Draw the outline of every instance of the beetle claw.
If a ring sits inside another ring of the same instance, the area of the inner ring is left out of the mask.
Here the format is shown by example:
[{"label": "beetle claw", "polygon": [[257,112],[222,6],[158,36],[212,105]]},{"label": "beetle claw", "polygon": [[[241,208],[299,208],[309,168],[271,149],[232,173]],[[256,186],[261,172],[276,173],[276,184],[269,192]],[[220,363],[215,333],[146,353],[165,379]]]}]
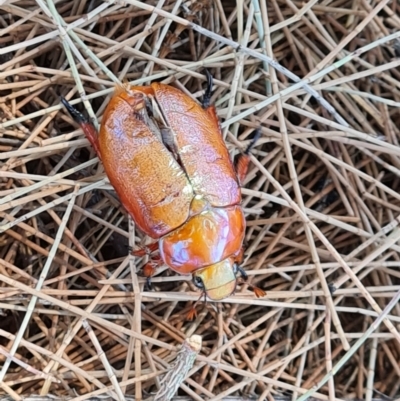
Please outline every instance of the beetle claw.
[{"label": "beetle claw", "polygon": [[60,99],[62,103],[74,120],[80,125],[86,123],[88,123],[88,120],[84,117],[82,113],[81,113],[70,104],[65,98],[61,96]]}]

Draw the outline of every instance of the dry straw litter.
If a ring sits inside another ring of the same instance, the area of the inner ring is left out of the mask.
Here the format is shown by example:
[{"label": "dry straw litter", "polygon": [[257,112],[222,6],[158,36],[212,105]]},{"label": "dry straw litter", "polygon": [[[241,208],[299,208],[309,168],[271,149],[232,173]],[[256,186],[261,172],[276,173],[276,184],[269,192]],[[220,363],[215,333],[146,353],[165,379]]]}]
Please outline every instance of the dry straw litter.
[{"label": "dry straw litter", "polygon": [[[148,0],[0,0],[0,400],[9,400],[169,400],[326,400],[373,399],[392,400],[400,398],[400,112],[400,3],[394,0],[286,0]],[[212,101],[216,104],[224,137],[233,158],[247,145],[255,128],[263,132],[253,151],[251,168],[243,189],[243,204],[247,219],[245,264],[250,283],[267,290],[267,296],[257,300],[245,284],[223,303],[208,303],[192,323],[183,318],[199,295],[188,277],[178,276],[162,266],[153,280],[153,292],[147,289],[140,270],[148,259],[131,257],[128,250],[144,240],[120,204],[88,142],[59,102],[62,95],[100,126],[103,112],[116,83],[148,84],[153,80],[171,84],[200,100],[205,88],[205,67],[214,77]],[[202,341],[201,348],[187,346],[194,337]]]}]

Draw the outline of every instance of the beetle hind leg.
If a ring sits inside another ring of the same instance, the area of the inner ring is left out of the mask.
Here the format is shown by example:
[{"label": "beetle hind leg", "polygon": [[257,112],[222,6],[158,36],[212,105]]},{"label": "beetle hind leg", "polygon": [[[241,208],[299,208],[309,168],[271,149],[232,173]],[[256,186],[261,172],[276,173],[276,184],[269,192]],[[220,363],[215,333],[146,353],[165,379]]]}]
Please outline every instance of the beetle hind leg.
[{"label": "beetle hind leg", "polygon": [[202,107],[205,109],[207,109],[210,105],[211,95],[213,84],[213,78],[210,72],[206,69],[205,68],[205,72],[207,79],[207,87],[203,97],[202,103]]},{"label": "beetle hind leg", "polygon": [[98,135],[97,131],[93,125],[85,116],[76,109],[63,97],[61,97],[61,101],[69,113],[76,123],[80,126],[84,133],[87,138],[94,149],[98,157],[101,159],[100,147],[99,144]]},{"label": "beetle hind leg", "polygon": [[261,133],[261,132],[258,128],[255,132],[254,136],[250,143],[242,154],[241,153],[237,159],[236,164],[235,166],[237,175],[240,183],[242,184],[247,174],[250,161],[250,153],[255,144],[260,137]]}]

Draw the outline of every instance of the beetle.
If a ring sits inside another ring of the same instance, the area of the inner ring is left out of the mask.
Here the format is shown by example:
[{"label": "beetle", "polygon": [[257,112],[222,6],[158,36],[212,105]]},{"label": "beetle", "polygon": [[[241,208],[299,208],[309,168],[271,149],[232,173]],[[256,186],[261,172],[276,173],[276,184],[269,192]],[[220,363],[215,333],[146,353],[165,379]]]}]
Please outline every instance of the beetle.
[{"label": "beetle", "polygon": [[[235,291],[238,271],[245,280],[248,276],[240,266],[246,223],[241,203],[240,185],[247,172],[250,158],[249,154],[260,134],[256,134],[245,151],[240,154],[235,165],[231,160],[223,138],[215,108],[210,102],[213,83],[212,76],[207,72],[207,87],[201,105],[177,88],[156,82],[148,86],[118,85],[105,110],[99,134],[85,117],[63,98],[62,102],[75,121],[79,124],[103,165],[109,180],[127,211],[141,230],[155,241],[148,247],[132,253],[139,256],[159,250],[160,258],[156,264],[164,263],[173,270],[181,274],[192,274],[194,283],[211,300],[221,300],[229,296]],[[144,267],[145,276],[150,277],[154,273],[155,265],[150,263]],[[257,296],[265,295],[264,291],[253,287]]]}]

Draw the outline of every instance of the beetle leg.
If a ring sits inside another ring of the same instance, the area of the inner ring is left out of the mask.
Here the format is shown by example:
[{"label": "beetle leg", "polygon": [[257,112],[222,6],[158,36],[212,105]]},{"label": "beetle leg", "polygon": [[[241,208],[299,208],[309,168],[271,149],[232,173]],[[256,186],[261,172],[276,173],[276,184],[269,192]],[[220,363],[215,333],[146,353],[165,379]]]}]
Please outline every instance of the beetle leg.
[{"label": "beetle leg", "polygon": [[211,99],[211,95],[213,84],[213,78],[210,72],[206,69],[205,68],[205,72],[207,79],[207,87],[204,94],[202,102],[202,106],[203,108],[207,113],[210,119],[213,120],[221,136],[222,136],[222,132],[219,119],[216,111],[215,106],[210,104]]},{"label": "beetle leg", "polygon": [[248,280],[248,276],[245,270],[239,265],[238,264],[237,268],[243,280],[246,281]]},{"label": "beetle leg", "polygon": [[202,106],[205,110],[206,109],[210,106],[211,95],[213,84],[213,78],[210,72],[206,69],[205,68],[205,72],[207,79],[207,87],[204,94],[202,102]]},{"label": "beetle leg", "polygon": [[140,257],[147,255],[149,255],[154,252],[158,250],[158,242],[155,242],[151,244],[140,248],[138,250],[134,251],[130,247],[130,251],[133,256]]},{"label": "beetle leg", "polygon": [[93,125],[93,124],[89,122],[87,118],[86,118],[65,99],[66,98],[61,97],[61,101],[68,111],[71,116],[74,120],[81,128],[101,161],[101,155],[97,131]]},{"label": "beetle leg", "polygon": [[202,297],[204,296],[204,303],[203,310],[206,306],[206,294],[204,291],[200,296],[199,298],[193,305],[187,314],[186,317],[188,321],[192,321],[193,319],[197,317],[197,312],[196,307],[199,302],[200,302]]},{"label": "beetle leg", "polygon": [[153,260],[145,264],[142,270],[143,270],[143,274],[146,278],[146,282],[147,286],[151,289],[151,279],[152,277],[155,273],[157,268],[163,264],[164,263],[162,259],[160,258],[157,260]]},{"label": "beetle leg", "polygon": [[146,278],[149,279],[153,276],[156,270],[153,263],[151,262],[149,262],[145,264],[143,268],[143,273]]},{"label": "beetle leg", "polygon": [[151,277],[147,277],[146,280],[145,286],[147,286],[148,290],[151,291],[152,291]]},{"label": "beetle leg", "polygon": [[250,161],[250,152],[259,138],[261,134],[260,130],[256,130],[255,134],[253,138],[248,146],[242,154],[240,154],[236,162],[236,172],[240,183],[242,184],[247,174]]},{"label": "beetle leg", "polygon": [[[248,288],[255,293],[256,297],[258,298],[262,297],[266,295],[266,292],[260,288],[252,285],[250,284],[248,284]],[[243,282],[247,282],[248,278],[248,276],[245,270],[239,265],[238,264],[237,268],[240,274],[243,281]]]}]

